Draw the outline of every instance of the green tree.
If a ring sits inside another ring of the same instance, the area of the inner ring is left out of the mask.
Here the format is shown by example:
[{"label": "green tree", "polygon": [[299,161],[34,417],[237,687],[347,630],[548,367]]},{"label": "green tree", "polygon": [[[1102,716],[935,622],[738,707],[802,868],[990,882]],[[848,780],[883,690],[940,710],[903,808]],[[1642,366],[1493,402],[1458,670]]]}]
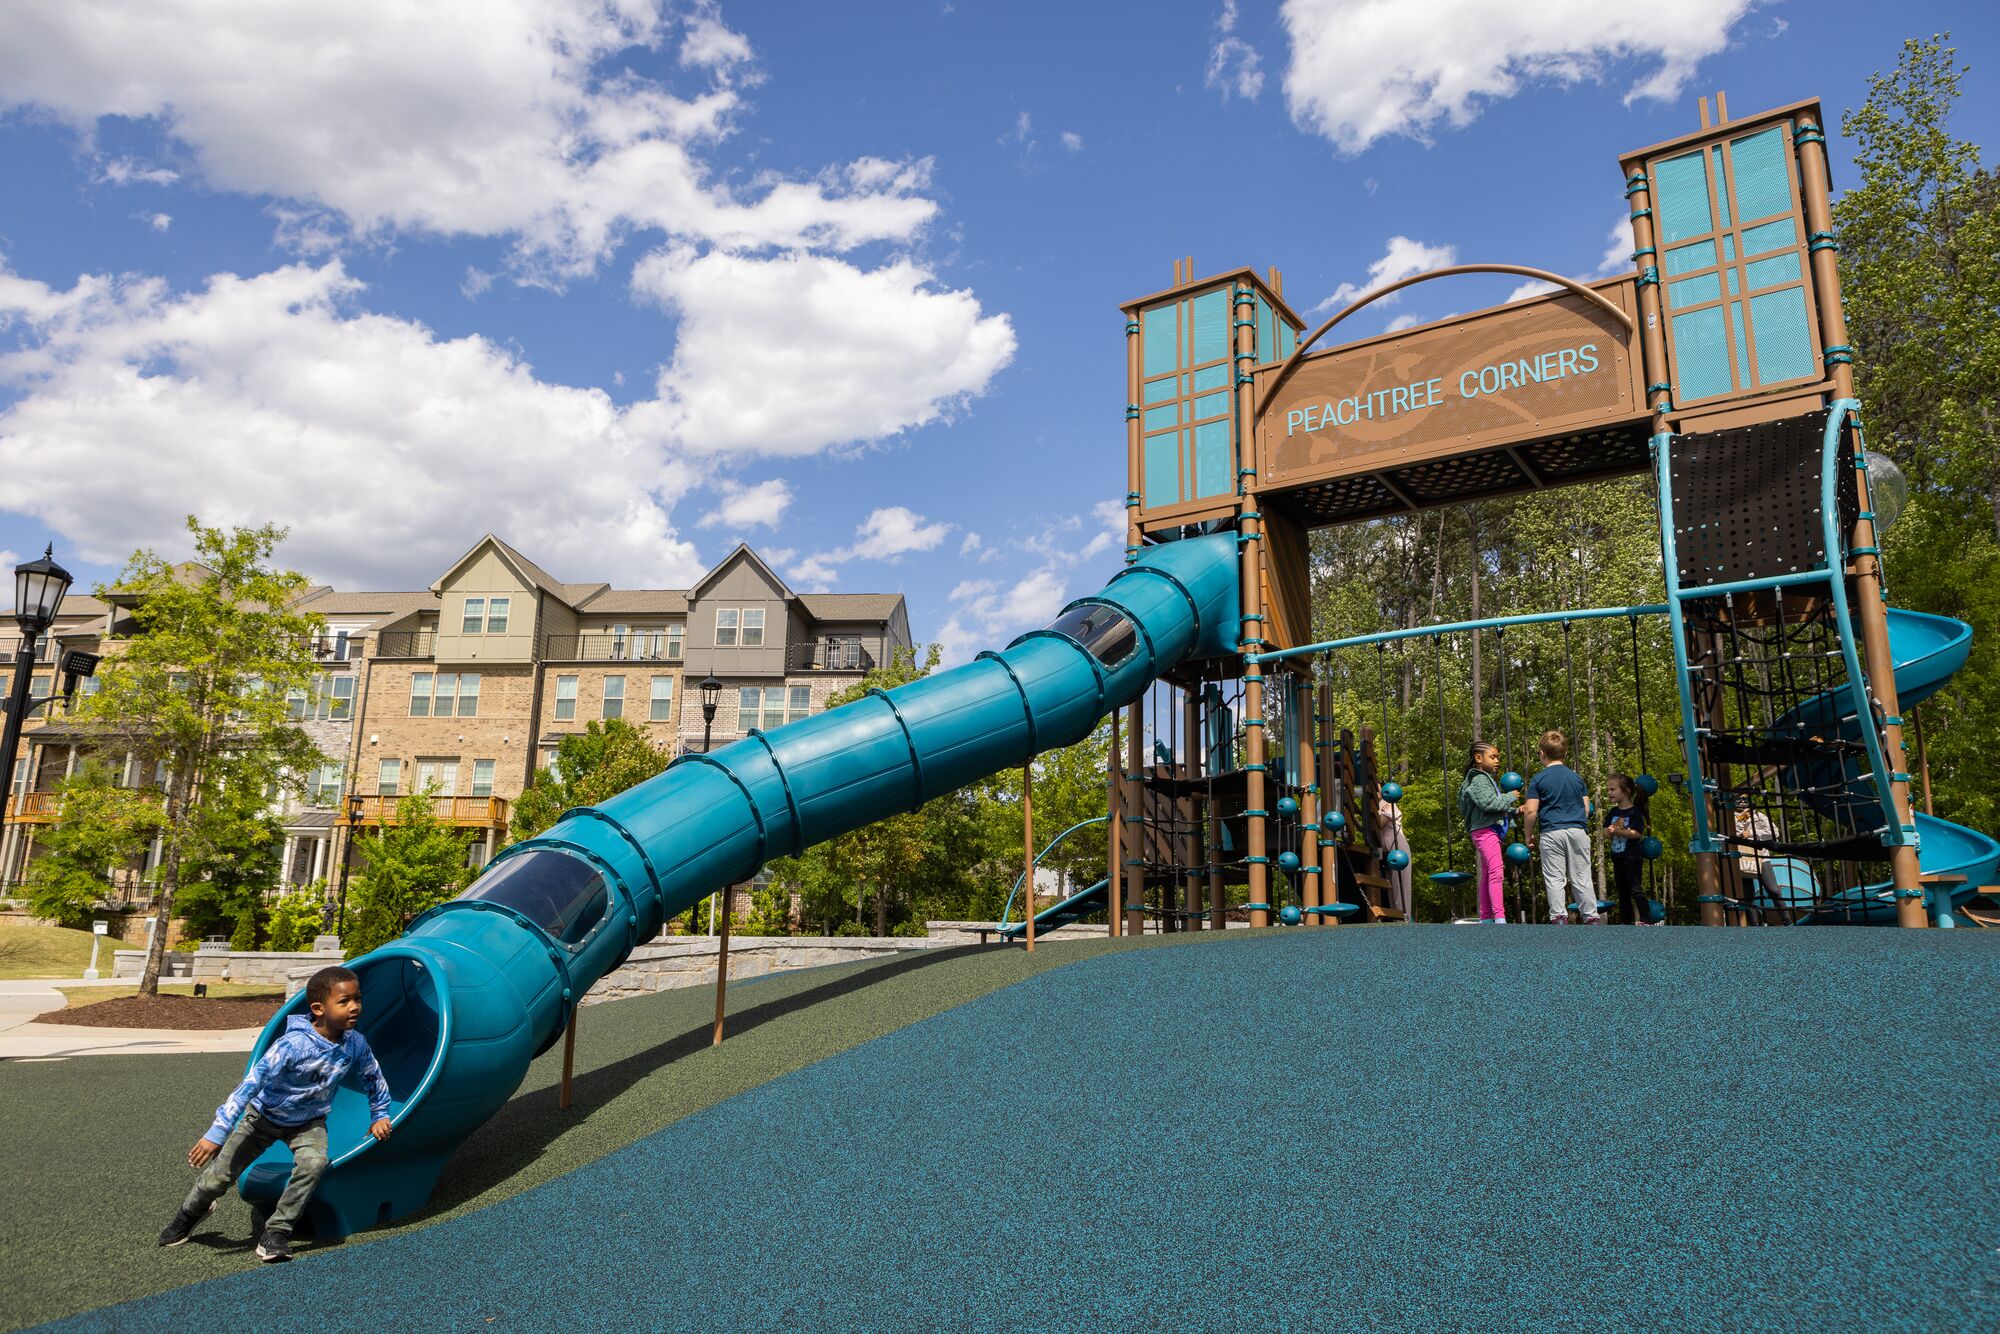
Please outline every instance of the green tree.
[{"label": "green tree", "polygon": [[314,939],[324,929],[327,904],[325,883],[322,879],[282,895],[271,907],[269,948],[274,951],[294,951],[308,949]]},{"label": "green tree", "polygon": [[466,837],[436,816],[430,791],[406,796],[397,803],[395,821],[360,842],[364,864],[350,887],[344,945],[350,958],[393,940],[422,912],[455,896],[469,878]]},{"label": "green tree", "polygon": [[599,803],[663,771],[674,757],[668,749],[653,745],[642,730],[622,718],[589,722],[584,732],[565,735],[558,745],[553,767],[538,771],[528,789],[514,802],[509,822],[509,841],[527,839],[551,827],[565,810]]},{"label": "green tree", "polygon": [[26,885],[31,908],[36,914],[75,928],[91,921],[95,905],[113,892],[111,872],[137,859],[161,829],[164,817],[159,800],[151,793],[118,787],[109,766],[90,760],[60,786],[59,820],[39,840],[44,853],[30,864]]},{"label": "green tree", "polygon": [[114,587],[132,607],[133,634],[101,672],[101,688],[79,708],[79,717],[129,741],[144,759],[164,762],[162,849],[152,942],[140,983],[141,994],[155,995],[177,896],[199,866],[212,865],[220,850],[211,840],[236,833],[232,822],[209,817],[236,792],[268,793],[290,784],[320,758],[310,739],[286,717],[286,692],[310,690],[315,667],[310,645],[323,622],[294,609],[309,581],[270,562],[284,531],[271,527],[212,529],[189,517],[195,561],[177,566],[146,550],[134,554]]},{"label": "green tree", "polygon": [[1869,448],[1889,452],[1909,478],[1911,496],[1903,516],[1883,535],[1885,575],[1894,604],[1965,620],[1975,631],[1967,663],[1945,688],[1915,711],[1940,814],[1981,829],[2000,827],[2000,762],[1995,759],[1995,719],[2000,719],[2000,446],[2000,318],[2000,184],[1975,145],[1952,135],[1950,122],[1966,71],[1945,35],[1907,41],[1893,72],[1871,76],[1865,104],[1843,115],[1842,130],[1854,140],[1861,181],[1835,204],[1844,295]]},{"label": "green tree", "polygon": [[190,937],[200,939],[213,935],[228,935],[233,949],[257,950],[269,922],[268,896],[279,875],[283,841],[282,828],[264,792],[239,786],[222,789],[190,817],[202,825],[186,860],[178,906]]}]

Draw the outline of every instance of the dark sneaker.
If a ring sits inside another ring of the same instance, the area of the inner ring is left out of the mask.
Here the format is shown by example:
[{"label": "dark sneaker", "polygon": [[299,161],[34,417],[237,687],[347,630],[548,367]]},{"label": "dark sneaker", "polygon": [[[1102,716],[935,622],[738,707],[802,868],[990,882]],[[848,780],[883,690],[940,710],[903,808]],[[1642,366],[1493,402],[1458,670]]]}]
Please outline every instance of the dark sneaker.
[{"label": "dark sneaker", "polygon": [[220,1198],[207,1209],[191,1212],[184,1209],[178,1210],[169,1224],[158,1236],[158,1246],[163,1248],[181,1245],[188,1241],[194,1227],[220,1204]]},{"label": "dark sneaker", "polygon": [[286,1262],[292,1259],[289,1234],[272,1229],[263,1232],[255,1248],[255,1253],[262,1263]]}]

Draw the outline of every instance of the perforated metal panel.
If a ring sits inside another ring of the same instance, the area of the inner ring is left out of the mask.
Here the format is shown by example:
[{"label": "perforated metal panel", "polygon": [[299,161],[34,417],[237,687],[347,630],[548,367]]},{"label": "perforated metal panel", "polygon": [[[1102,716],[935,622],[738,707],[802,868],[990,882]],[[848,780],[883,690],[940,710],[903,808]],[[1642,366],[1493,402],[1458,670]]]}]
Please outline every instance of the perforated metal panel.
[{"label": "perforated metal panel", "polygon": [[1505,452],[1497,452],[1445,459],[1393,471],[1389,480],[1421,506],[1529,485],[1530,479]]},{"label": "perforated metal panel", "polygon": [[[1824,568],[1828,563],[1822,523],[1821,456],[1827,413],[1822,411],[1733,430],[1677,437],[1671,444],[1670,469],[1678,581],[1684,589]],[[1853,522],[1851,444],[1844,440],[1837,478],[1843,485],[1839,498],[1842,532]]]}]

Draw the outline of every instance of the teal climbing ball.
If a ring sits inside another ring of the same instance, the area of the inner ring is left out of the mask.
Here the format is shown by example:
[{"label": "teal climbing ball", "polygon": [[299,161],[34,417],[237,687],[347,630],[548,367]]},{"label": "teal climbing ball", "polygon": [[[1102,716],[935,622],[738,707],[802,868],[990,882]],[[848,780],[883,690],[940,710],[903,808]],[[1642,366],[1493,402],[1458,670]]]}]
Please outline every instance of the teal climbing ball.
[{"label": "teal climbing ball", "polygon": [[1321,821],[1323,832],[1335,832],[1343,830],[1346,822],[1344,814],[1338,811],[1330,811],[1322,814]]},{"label": "teal climbing ball", "polygon": [[1508,770],[1499,776],[1499,785],[1502,790],[1508,792],[1518,792],[1525,786],[1524,780],[1518,772]]},{"label": "teal climbing ball", "polygon": [[1641,794],[1649,798],[1656,794],[1659,786],[1657,779],[1647,773],[1641,773],[1633,780],[1635,786]]},{"label": "teal climbing ball", "polygon": [[1279,921],[1286,926],[1297,926],[1303,921],[1303,912],[1297,905],[1286,904],[1278,912]]},{"label": "teal climbing ball", "polygon": [[1393,804],[1400,801],[1403,794],[1403,790],[1400,784],[1392,781],[1383,784],[1381,788],[1381,798]]},{"label": "teal climbing ball", "polygon": [[1296,852],[1288,850],[1279,853],[1278,864],[1284,871],[1296,871],[1300,865],[1300,858]]},{"label": "teal climbing ball", "polygon": [[1643,857],[1649,860],[1656,859],[1664,854],[1664,844],[1658,837],[1648,836],[1641,841],[1641,852]]},{"label": "teal climbing ball", "polygon": [[1410,865],[1410,855],[1402,849],[1394,849],[1387,854],[1386,861],[1390,868],[1400,870]]},{"label": "teal climbing ball", "polygon": [[1296,799],[1290,796],[1284,796],[1277,801],[1276,808],[1279,814],[1288,816],[1296,814],[1299,808],[1299,804]]},{"label": "teal climbing ball", "polygon": [[1517,864],[1526,864],[1532,859],[1532,850],[1523,842],[1516,841],[1508,844],[1504,854],[1507,861]]}]

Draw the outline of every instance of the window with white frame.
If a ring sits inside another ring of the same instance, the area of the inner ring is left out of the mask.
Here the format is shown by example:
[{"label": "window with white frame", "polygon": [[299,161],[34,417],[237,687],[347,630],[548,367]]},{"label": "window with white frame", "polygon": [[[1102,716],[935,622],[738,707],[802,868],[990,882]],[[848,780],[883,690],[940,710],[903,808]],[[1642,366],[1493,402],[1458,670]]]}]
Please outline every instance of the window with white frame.
[{"label": "window with white frame", "polygon": [[742,610],[742,629],[741,644],[746,647],[761,647],[764,642],[765,612],[764,608],[751,608]]},{"label": "window with white frame", "polygon": [[473,763],[471,795],[475,797],[492,797],[493,791],[496,761],[492,759],[475,759]]},{"label": "window with white frame", "polygon": [[740,614],[739,609],[717,609],[716,616],[715,642],[718,647],[736,645],[738,641]]},{"label": "window with white frame", "polygon": [[769,731],[810,715],[810,687],[776,687],[744,687],[739,690],[739,732],[747,733],[753,728]]},{"label": "window with white frame", "polygon": [[411,717],[477,717],[481,675],[474,673],[414,673],[412,677]]},{"label": "window with white frame", "polygon": [[490,635],[507,633],[510,617],[511,599],[507,597],[492,597],[488,602],[485,632]]},{"label": "window with white frame", "polygon": [[342,788],[342,769],[338,763],[319,765],[308,780],[308,799],[311,806],[324,808],[338,805]]},{"label": "window with white frame", "polygon": [[621,676],[606,676],[603,681],[602,708],[601,718],[608,719],[623,717],[625,690],[625,678]]},{"label": "window with white frame", "polygon": [[39,700],[45,699],[51,694],[53,675],[36,674],[31,677],[30,690],[30,699]]},{"label": "window with white frame", "polygon": [[401,776],[401,759],[382,759],[378,766],[377,792],[380,796],[392,798],[399,795]]},{"label": "window with white frame", "polygon": [[559,675],[556,679],[556,688],[553,718],[558,721],[570,721],[575,719],[578,693],[578,675]]},{"label": "window with white frame", "polygon": [[650,682],[649,705],[649,720],[656,722],[670,721],[672,713],[673,691],[674,678],[670,676],[653,676]]},{"label": "window with white frame", "polygon": [[666,638],[665,657],[666,661],[682,661],[684,654],[685,632],[685,624],[670,624],[665,631]]},{"label": "window with white frame", "polygon": [[342,721],[351,720],[357,682],[350,672],[317,675],[308,688],[288,688],[286,702],[288,718],[292,720]]},{"label": "window with white frame", "polygon": [[465,599],[463,613],[462,634],[480,634],[484,631],[486,600],[482,597],[469,597]]},{"label": "window with white frame", "polygon": [[458,761],[454,758],[431,758],[419,757],[416,762],[416,791],[446,797],[456,796]]}]

